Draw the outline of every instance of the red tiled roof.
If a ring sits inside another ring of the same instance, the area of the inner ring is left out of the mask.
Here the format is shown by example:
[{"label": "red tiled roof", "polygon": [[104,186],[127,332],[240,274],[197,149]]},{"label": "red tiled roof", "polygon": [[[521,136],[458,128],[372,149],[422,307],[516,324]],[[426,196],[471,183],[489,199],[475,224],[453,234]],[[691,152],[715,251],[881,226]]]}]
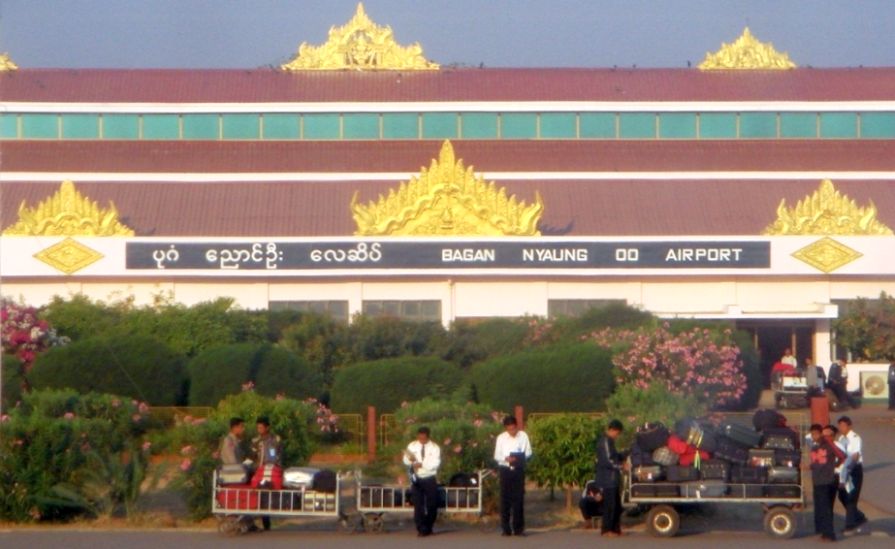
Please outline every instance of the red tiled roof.
[{"label": "red tiled roof", "polygon": [[[705,141],[683,140],[643,141],[486,141],[462,140],[453,142],[456,154],[477,171],[605,171],[895,171],[895,140],[816,140],[719,140]],[[440,141],[354,141],[238,142],[196,141],[166,142],[139,141],[2,141],[2,169],[6,172],[267,172],[415,172],[438,156]]]},{"label": "red tiled roof", "polygon": [[840,101],[895,99],[895,68],[849,68],[827,69],[800,68],[786,71],[728,71],[704,72],[694,69],[446,69],[430,72],[309,72],[287,73],[272,69],[250,70],[167,70],[23,69],[0,74],[0,101],[56,102],[313,102],[368,101],[395,102],[418,101]]},{"label": "red tiled roof", "polygon": [[[791,205],[817,189],[818,182],[796,180],[652,181],[613,180],[609,181],[502,181],[508,191],[529,202],[538,191],[546,206],[540,227],[544,235],[592,236],[707,235],[756,235],[776,218],[776,209],[782,197]],[[78,189],[104,207],[113,200],[124,222],[142,236],[345,236],[353,234],[355,226],[349,211],[353,192],[360,191],[359,200],[366,202],[396,186],[390,182],[321,183],[231,183],[209,184],[170,183],[78,183]],[[836,181],[837,188],[863,206],[872,200],[878,209],[880,221],[895,228],[895,180],[875,181]],[[0,225],[5,228],[17,219],[16,210],[23,199],[31,206],[57,191],[58,183],[2,183],[3,198]]]}]

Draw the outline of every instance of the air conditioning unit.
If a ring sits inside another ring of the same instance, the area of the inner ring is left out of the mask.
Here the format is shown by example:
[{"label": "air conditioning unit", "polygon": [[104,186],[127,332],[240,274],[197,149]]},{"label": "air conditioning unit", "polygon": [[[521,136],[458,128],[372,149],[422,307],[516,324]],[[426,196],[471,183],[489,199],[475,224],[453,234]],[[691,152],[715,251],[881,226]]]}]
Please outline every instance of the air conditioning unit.
[{"label": "air conditioning unit", "polygon": [[887,372],[860,372],[861,388],[861,394],[864,399],[888,399],[889,391],[887,376]]}]

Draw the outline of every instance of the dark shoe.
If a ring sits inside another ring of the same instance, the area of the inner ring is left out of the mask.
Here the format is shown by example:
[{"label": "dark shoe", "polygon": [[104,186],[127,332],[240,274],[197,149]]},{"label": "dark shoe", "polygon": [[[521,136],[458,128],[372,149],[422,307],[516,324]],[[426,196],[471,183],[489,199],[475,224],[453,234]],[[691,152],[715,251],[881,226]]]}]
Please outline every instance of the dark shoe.
[{"label": "dark shoe", "polygon": [[524,532],[516,532],[512,535],[520,537],[525,537],[527,534]]},{"label": "dark shoe", "polygon": [[508,537],[512,535],[511,532],[506,531],[502,531],[504,532],[501,532],[501,536]]}]

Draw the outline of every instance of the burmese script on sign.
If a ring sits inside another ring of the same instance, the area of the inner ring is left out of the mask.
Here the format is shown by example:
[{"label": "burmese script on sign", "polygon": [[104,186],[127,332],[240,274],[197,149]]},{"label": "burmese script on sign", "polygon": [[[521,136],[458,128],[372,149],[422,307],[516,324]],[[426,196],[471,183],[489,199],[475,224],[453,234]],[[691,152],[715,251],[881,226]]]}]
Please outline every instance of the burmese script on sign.
[{"label": "burmese script on sign", "polygon": [[658,241],[559,240],[552,242],[547,239],[461,242],[422,240],[369,240],[347,239],[343,241],[315,241],[189,242],[178,241],[128,242],[126,246],[126,269],[147,270],[289,271],[416,269],[495,269],[520,268],[546,270],[553,269],[743,269],[770,268],[770,241],[725,242],[715,241],[662,242]]}]

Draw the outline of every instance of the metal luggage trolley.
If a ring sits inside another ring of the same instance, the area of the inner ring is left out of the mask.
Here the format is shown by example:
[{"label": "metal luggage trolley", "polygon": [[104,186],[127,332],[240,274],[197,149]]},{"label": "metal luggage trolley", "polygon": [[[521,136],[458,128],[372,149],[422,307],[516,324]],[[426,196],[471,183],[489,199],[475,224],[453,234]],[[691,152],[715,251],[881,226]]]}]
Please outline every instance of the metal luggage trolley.
[{"label": "metal luggage trolley", "polygon": [[809,404],[809,389],[806,377],[799,375],[784,375],[773,381],[773,387],[776,406],[780,409],[791,408],[806,408]]},{"label": "metal luggage trolley", "polygon": [[251,523],[249,519],[262,516],[284,518],[313,517],[341,519],[339,493],[342,479],[337,475],[335,493],[310,490],[304,488],[276,490],[253,488],[248,485],[219,485],[218,474],[216,470],[213,479],[212,512],[218,519],[218,531],[224,534],[242,534],[248,531]]},{"label": "metal luggage trolley", "polygon": [[[710,503],[748,505],[761,505],[763,509],[763,528],[770,536],[779,539],[789,539],[795,535],[797,528],[797,519],[795,511],[804,505],[805,491],[805,482],[808,475],[803,471],[797,484],[752,484],[726,483],[726,489],[723,494],[706,494],[697,482],[674,483],[670,482],[654,483],[639,483],[634,481],[631,472],[624,475],[623,500],[625,504],[649,507],[646,522],[649,533],[657,537],[674,537],[678,531],[680,526],[680,515],[677,506]],[[678,495],[635,495],[638,486],[643,485],[668,487],[670,492]],[[803,441],[804,426],[800,423],[798,431]],[[774,495],[767,495],[769,491],[779,492]],[[803,447],[803,463],[805,463]]]},{"label": "metal luggage trolley", "polygon": [[[414,509],[410,496],[410,486],[404,485],[364,484],[358,472],[356,488],[356,505],[360,518],[360,524],[365,532],[382,532],[384,528],[383,516],[387,513],[413,513]],[[465,487],[439,486],[439,511],[448,514],[472,513],[481,515],[482,511],[482,481],[492,473],[486,469],[476,472],[477,486]]]}]

